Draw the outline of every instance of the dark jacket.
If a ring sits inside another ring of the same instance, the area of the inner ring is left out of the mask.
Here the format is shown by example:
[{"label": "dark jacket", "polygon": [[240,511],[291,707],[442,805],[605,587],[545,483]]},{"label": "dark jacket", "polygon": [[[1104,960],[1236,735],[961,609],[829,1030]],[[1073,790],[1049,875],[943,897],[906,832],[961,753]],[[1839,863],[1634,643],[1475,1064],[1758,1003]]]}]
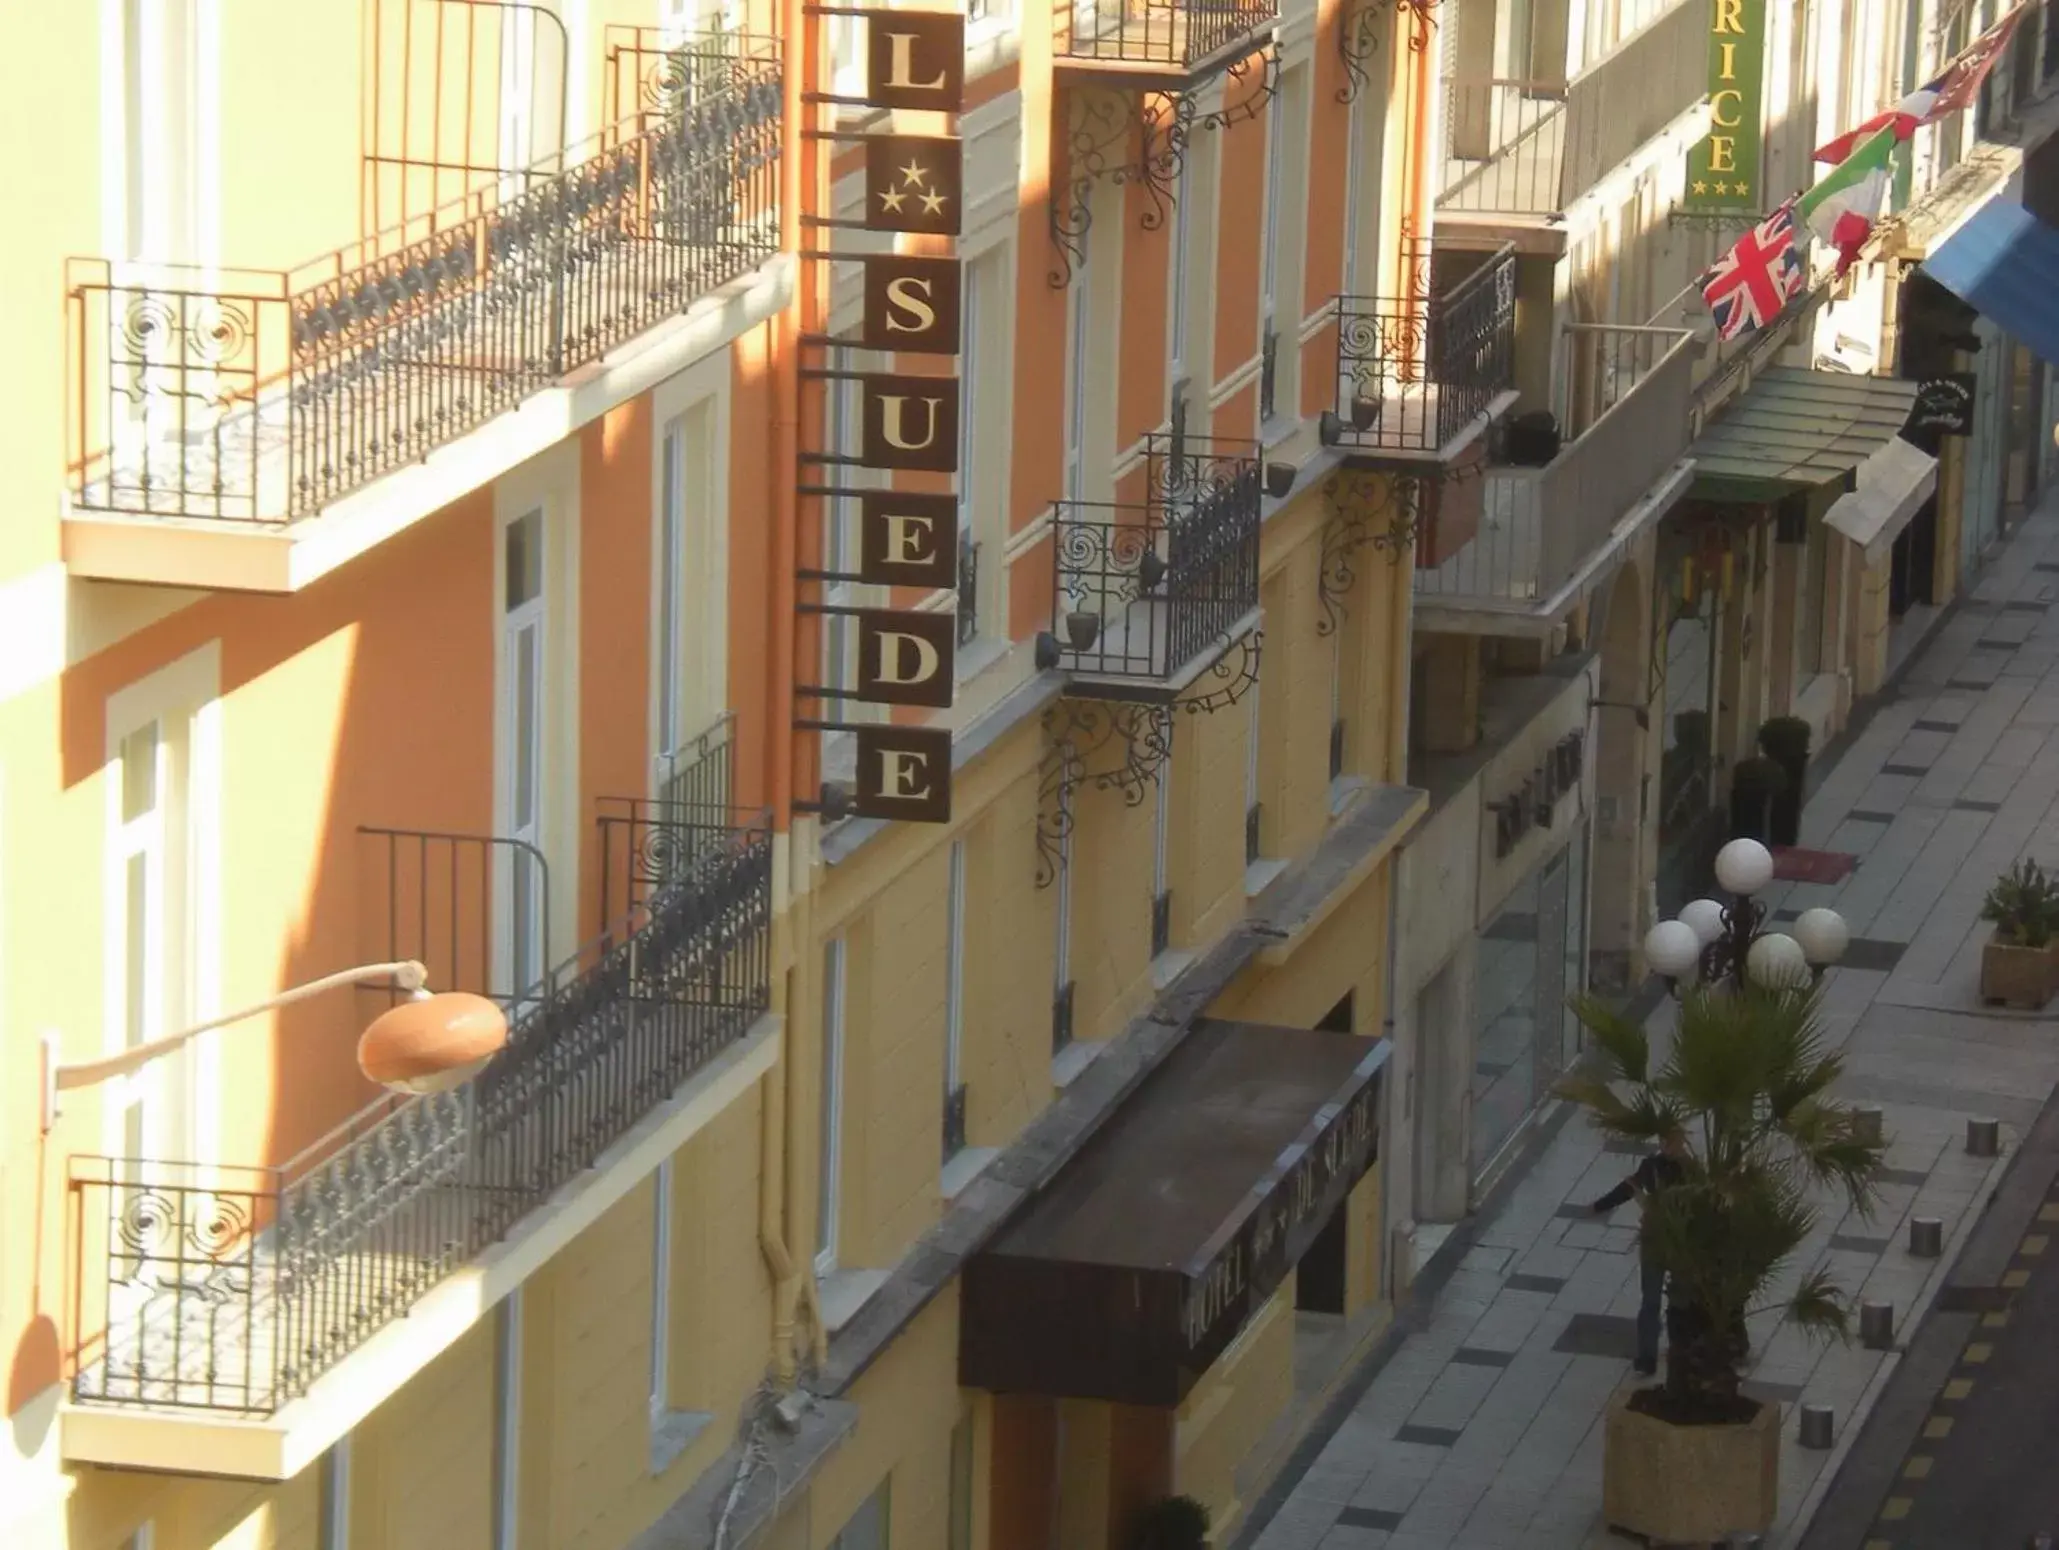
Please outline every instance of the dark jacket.
[{"label": "dark jacket", "polygon": [[1644,1158],[1628,1178],[1592,1203],[1589,1210],[1598,1215],[1605,1214],[1628,1202],[1636,1194],[1652,1194],[1678,1180],[1684,1171],[1681,1161],[1661,1153],[1656,1153]]}]

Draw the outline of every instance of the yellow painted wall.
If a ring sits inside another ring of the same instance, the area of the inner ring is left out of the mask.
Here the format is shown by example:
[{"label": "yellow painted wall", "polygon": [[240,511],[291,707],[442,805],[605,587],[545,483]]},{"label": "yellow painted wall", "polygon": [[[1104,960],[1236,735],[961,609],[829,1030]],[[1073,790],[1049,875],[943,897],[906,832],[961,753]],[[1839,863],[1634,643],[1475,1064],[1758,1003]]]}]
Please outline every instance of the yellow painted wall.
[{"label": "yellow painted wall", "polygon": [[454,1550],[455,1546],[488,1544],[492,1519],[493,1403],[496,1323],[490,1318],[479,1323],[424,1372],[385,1403],[355,1431],[351,1451],[351,1524],[353,1537],[389,1550]]},{"label": "yellow painted wall", "polygon": [[1193,1496],[1210,1508],[1212,1536],[1222,1543],[1234,1530],[1249,1505],[1237,1497],[1236,1466],[1286,1411],[1294,1398],[1295,1278],[1291,1274],[1179,1406],[1174,1479],[1178,1493]]}]

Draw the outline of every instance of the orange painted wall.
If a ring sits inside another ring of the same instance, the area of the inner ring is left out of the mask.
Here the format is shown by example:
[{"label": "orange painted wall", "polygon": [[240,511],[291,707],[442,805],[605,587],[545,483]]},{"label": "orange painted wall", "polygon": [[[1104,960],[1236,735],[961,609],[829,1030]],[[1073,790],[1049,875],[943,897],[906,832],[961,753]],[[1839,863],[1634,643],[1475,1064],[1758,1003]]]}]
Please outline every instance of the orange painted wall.
[{"label": "orange painted wall", "polygon": [[[1338,95],[1349,83],[1335,47],[1316,47],[1310,66],[1310,137],[1306,146],[1298,148],[1305,161],[1309,215],[1304,266],[1304,312],[1313,315],[1337,293],[1342,285],[1349,135],[1351,108]],[[1322,0],[1318,26],[1327,29],[1350,23],[1341,0]],[[1377,189],[1367,188],[1360,191],[1364,209],[1377,208]],[[1303,405],[1328,405],[1328,395],[1313,397],[1304,392]],[[1371,111],[1373,94],[1370,86],[1360,89],[1368,99],[1364,110]],[[1312,345],[1304,348],[1304,356],[1314,351]]]},{"label": "orange painted wall", "polygon": [[[1171,241],[1176,226],[1169,203],[1161,203],[1140,180],[1126,187],[1121,205],[1122,306],[1117,372],[1115,445],[1120,453],[1166,421]],[[1161,298],[1161,306],[1148,304],[1153,296]]]}]

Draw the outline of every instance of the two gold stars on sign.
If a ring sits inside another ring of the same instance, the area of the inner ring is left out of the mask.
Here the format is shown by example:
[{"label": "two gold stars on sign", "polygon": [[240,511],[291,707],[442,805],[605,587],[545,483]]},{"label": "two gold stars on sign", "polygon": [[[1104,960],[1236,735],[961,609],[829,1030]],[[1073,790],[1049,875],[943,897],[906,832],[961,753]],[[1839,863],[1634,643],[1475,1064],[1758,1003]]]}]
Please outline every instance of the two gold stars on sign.
[{"label": "two gold stars on sign", "polygon": [[891,187],[880,194],[881,203],[888,212],[902,214],[905,201],[911,198],[917,199],[924,215],[939,216],[947,197],[926,186],[929,173],[918,161],[912,160],[901,168],[902,184],[898,187]]},{"label": "two gold stars on sign", "polygon": [[1732,183],[1719,181],[1712,183],[1702,180],[1694,180],[1690,188],[1695,195],[1705,195],[1746,197],[1749,193],[1749,185],[1743,180]]}]

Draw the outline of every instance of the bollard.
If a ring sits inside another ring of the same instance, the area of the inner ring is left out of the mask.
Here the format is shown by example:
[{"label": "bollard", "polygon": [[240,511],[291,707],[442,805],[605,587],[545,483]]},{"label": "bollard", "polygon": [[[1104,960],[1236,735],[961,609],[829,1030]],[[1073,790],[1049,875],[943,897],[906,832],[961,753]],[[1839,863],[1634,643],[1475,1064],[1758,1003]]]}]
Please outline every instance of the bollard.
[{"label": "bollard", "polygon": [[1894,1342],[1894,1311],[1892,1303],[1865,1300],[1860,1307],[1860,1324],[1862,1344],[1868,1349],[1883,1350],[1891,1349]]},{"label": "bollard", "polygon": [[1860,1106],[1852,1110],[1852,1122],[1854,1138],[1867,1145],[1880,1145],[1883,1137],[1883,1111],[1877,1106]]},{"label": "bollard", "polygon": [[1969,1155],[1984,1158],[1997,1157],[1999,1150],[1999,1121],[1991,1118],[1968,1118],[1965,1149]]},{"label": "bollard", "polygon": [[1833,1412],[1830,1406],[1818,1404],[1803,1404],[1799,1408],[1798,1442],[1804,1448],[1815,1450],[1828,1450],[1833,1444]]},{"label": "bollard", "polygon": [[1927,1217],[1915,1217],[1910,1220],[1908,1247],[1913,1256],[1923,1258],[1936,1258],[1940,1256],[1942,1245],[1942,1224],[1940,1219]]}]

